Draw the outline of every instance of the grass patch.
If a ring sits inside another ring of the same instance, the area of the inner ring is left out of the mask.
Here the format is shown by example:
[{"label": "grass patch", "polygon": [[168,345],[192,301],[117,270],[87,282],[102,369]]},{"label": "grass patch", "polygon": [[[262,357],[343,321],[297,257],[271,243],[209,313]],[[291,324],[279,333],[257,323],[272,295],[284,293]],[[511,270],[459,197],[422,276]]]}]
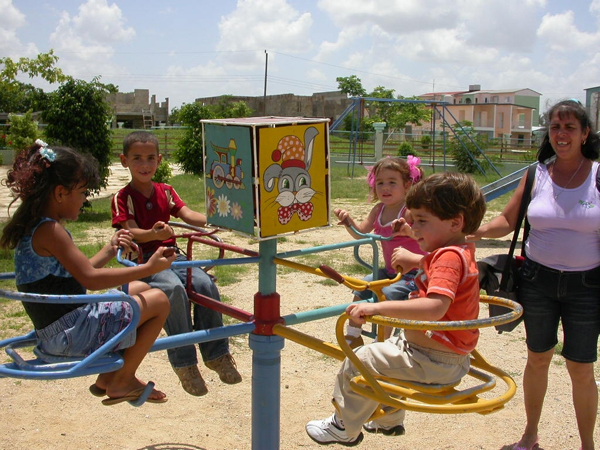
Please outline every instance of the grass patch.
[{"label": "grass patch", "polygon": [[322,279],[316,282],[319,284],[326,286],[337,286],[340,284],[335,281],[330,279]]},{"label": "grass patch", "polygon": [[227,286],[239,282],[245,275],[250,269],[246,263],[241,265],[228,265],[216,266],[213,270],[215,275],[217,279],[217,286]]}]

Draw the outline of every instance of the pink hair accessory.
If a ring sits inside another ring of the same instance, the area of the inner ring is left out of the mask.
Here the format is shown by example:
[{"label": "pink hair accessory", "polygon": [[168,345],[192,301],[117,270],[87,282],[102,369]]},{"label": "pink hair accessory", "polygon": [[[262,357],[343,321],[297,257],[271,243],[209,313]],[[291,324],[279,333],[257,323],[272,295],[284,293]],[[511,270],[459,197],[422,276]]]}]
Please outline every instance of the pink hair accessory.
[{"label": "pink hair accessory", "polygon": [[419,181],[421,177],[421,173],[418,167],[419,167],[420,163],[420,158],[416,157],[412,155],[408,155],[407,160],[407,161],[409,168],[409,173],[411,180],[415,183]]},{"label": "pink hair accessory", "polygon": [[366,166],[364,167],[368,170],[367,181],[367,182],[370,188],[374,188],[375,184],[375,178],[373,170],[372,170],[374,166]]}]

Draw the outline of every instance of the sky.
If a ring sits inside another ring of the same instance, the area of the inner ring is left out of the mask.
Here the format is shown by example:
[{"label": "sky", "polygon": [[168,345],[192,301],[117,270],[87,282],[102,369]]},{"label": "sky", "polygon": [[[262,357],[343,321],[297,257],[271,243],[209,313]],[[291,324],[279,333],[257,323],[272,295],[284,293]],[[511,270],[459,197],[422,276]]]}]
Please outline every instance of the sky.
[{"label": "sky", "polygon": [[[480,85],[482,90],[496,90],[529,88],[542,94],[542,113],[551,104],[564,98],[576,98],[585,103],[585,89],[600,85],[600,0],[366,0],[180,0],[176,2],[148,0],[0,0],[0,57],[30,57],[52,49],[59,58],[57,65],[68,75],[88,81],[99,75],[102,82],[116,84],[122,93],[147,88],[159,102],[169,98],[170,108],[193,102],[196,98],[223,95],[262,96],[266,90],[267,95],[290,93],[301,95],[337,90],[336,78],[357,75],[368,92],[379,86],[395,90],[395,95],[410,96],[433,92],[467,91],[470,85]],[[25,76],[18,79],[50,91],[57,87]]]}]

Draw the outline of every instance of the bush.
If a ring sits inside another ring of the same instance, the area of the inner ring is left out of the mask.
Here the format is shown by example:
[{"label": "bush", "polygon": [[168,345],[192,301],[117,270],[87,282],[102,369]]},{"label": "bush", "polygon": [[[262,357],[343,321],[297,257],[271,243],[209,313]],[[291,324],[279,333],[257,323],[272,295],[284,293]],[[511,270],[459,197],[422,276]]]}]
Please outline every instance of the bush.
[{"label": "bush", "polygon": [[429,149],[432,140],[430,135],[422,135],[421,140],[420,138],[421,146],[424,149]]},{"label": "bush", "polygon": [[[482,156],[477,147],[483,151],[488,147],[487,140],[475,133],[469,133],[470,139],[462,133],[460,140],[454,136],[449,143],[449,150],[454,160],[457,170],[463,173],[474,173],[482,171],[487,171],[490,167],[488,161]],[[472,139],[477,145],[477,146],[470,140]]]},{"label": "bush", "polygon": [[170,166],[168,162],[164,159],[163,159],[157,169],[152,179],[155,183],[167,183],[172,176],[172,171]]},{"label": "bush", "polygon": [[208,106],[197,103],[192,103],[183,105],[177,114],[177,118],[186,128],[183,138],[178,141],[177,148],[173,154],[174,158],[181,166],[185,173],[194,174],[200,176],[203,172],[203,162],[202,133],[202,127],[201,120],[214,118],[211,110]]},{"label": "bush", "polygon": [[81,80],[70,79],[51,94],[51,100],[48,108],[43,113],[43,117],[47,124],[45,131],[49,145],[56,144],[72,147],[77,150],[91,154],[98,162],[102,181],[100,187],[106,187],[109,173],[109,169],[112,146],[112,134],[107,125],[112,117],[112,111],[106,100],[106,94],[109,88],[102,84],[96,79],[89,83]]},{"label": "bush", "polygon": [[413,151],[413,147],[409,142],[403,141],[399,146],[397,155],[399,156],[406,157],[409,155],[414,155],[416,154],[414,150]]},{"label": "bush", "polygon": [[32,115],[32,111],[29,111],[23,115],[11,114],[9,116],[10,126],[8,135],[6,139],[8,141],[11,148],[18,152],[33,145],[38,136],[37,125],[33,120]]}]

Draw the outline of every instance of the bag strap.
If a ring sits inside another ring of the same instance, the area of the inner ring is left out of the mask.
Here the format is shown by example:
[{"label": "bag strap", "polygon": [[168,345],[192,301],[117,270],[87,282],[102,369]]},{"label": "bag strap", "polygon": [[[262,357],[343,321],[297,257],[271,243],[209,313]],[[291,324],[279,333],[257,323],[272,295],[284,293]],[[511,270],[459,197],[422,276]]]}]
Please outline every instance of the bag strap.
[{"label": "bag strap", "polygon": [[[515,248],[517,243],[521,225],[526,214],[526,211],[531,199],[531,193],[537,164],[528,167],[525,185],[520,205],[519,212],[508,255],[502,274],[500,286],[501,291],[506,289],[509,279],[509,274]],[[523,244],[527,237],[529,229],[529,224],[526,219],[524,230]]]}]

